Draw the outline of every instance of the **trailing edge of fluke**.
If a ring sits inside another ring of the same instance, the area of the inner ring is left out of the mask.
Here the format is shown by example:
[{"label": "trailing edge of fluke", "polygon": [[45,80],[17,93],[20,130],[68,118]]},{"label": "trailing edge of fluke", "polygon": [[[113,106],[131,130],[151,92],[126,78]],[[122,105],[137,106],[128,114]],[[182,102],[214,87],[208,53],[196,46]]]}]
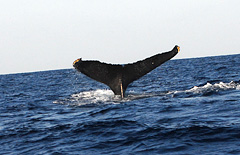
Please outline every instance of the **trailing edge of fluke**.
[{"label": "trailing edge of fluke", "polygon": [[89,77],[97,81],[105,84],[111,88],[115,95],[119,95],[123,98],[126,90],[129,84],[138,79],[172,58],[180,51],[180,47],[176,45],[171,51],[166,52],[152,56],[143,60],[128,64],[121,65],[117,64],[109,64],[98,61],[83,61],[81,58],[74,61],[73,64],[74,68]]}]

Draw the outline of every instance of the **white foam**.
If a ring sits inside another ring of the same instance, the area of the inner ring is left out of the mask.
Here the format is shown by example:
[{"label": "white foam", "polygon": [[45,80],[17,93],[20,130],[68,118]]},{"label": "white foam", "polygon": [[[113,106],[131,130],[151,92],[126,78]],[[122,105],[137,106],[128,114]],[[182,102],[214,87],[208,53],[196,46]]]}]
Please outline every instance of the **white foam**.
[{"label": "white foam", "polygon": [[[155,94],[149,94],[145,93],[141,94],[136,94],[132,92],[128,95],[122,99],[120,95],[113,95],[115,94],[111,91],[113,90],[100,89],[96,89],[98,90],[86,91],[75,94],[72,94],[69,98],[61,100],[54,101],[53,103],[60,104],[72,105],[76,106],[80,106],[90,104],[117,104],[134,100],[151,97],[156,96],[158,96]],[[163,95],[164,94],[160,94],[158,95]]]},{"label": "white foam", "polygon": [[75,101],[80,102],[79,105],[83,105],[83,101],[86,105],[88,103],[92,103],[97,104],[95,103],[114,104],[118,104],[124,102],[126,102],[138,99],[151,97],[155,95],[153,94],[144,94],[146,93],[140,94],[131,94],[127,95],[122,99],[120,95],[114,95],[114,93],[110,90],[105,90],[100,89],[96,90],[83,92],[79,92],[81,93],[71,95],[72,101],[74,100]]},{"label": "white foam", "polygon": [[223,82],[212,84],[208,83],[205,85],[201,87],[196,87],[196,86],[193,88],[188,91],[198,92],[196,93],[208,90],[216,90],[214,91],[225,90],[235,89],[239,88],[239,84],[232,81],[229,83],[223,83]]},{"label": "white foam", "polygon": [[71,95],[72,98],[76,100],[86,101],[90,101],[92,103],[104,102],[109,101],[114,97],[114,93],[110,90],[105,90],[100,89],[91,91],[79,92],[81,93]]},{"label": "white foam", "polygon": [[118,103],[117,101],[121,100],[119,99],[121,98],[116,97],[112,91],[111,90],[99,89],[98,90],[86,91],[71,95],[72,96],[68,98],[63,100],[54,101],[53,103],[62,104],[73,105],[82,106],[80,105],[95,104],[102,103],[106,104],[113,103]]},{"label": "white foam", "polygon": [[99,89],[90,91],[86,91],[71,95],[71,97],[67,98],[68,99],[54,101],[53,103],[82,106],[80,105],[95,104],[118,104],[124,102],[126,102],[138,99],[147,98],[151,97],[158,96],[172,95],[182,93],[188,93],[199,94],[211,92],[216,92],[225,90],[229,90],[233,89],[240,90],[240,84],[232,81],[233,82],[227,83],[221,82],[213,84],[209,83],[206,84],[202,86],[195,86],[192,88],[188,90],[178,91],[171,91],[167,93],[153,94],[145,94],[147,93],[139,94],[135,94],[132,92],[124,98],[122,100],[120,96],[115,96],[113,92],[111,90],[103,89]]},{"label": "white foam", "polygon": [[214,91],[216,92],[224,90],[229,90],[234,89],[239,90],[240,88],[240,84],[238,83],[236,83],[232,81],[230,83],[226,83],[222,82],[216,83],[214,84],[208,83],[203,86],[195,86],[192,88],[188,90],[182,91],[178,91],[170,92],[170,94],[173,93],[182,93],[184,92],[197,94],[201,93]]}]

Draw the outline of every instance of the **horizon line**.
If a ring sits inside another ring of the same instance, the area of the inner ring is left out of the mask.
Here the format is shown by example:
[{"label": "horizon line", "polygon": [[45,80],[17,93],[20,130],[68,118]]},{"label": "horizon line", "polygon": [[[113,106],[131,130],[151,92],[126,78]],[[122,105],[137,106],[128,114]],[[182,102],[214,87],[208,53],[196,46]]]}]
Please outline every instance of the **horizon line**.
[{"label": "horizon line", "polygon": [[[54,69],[48,69],[44,70],[28,71],[20,72],[4,73],[0,73],[0,77],[1,75],[5,75],[20,74],[24,74],[33,73],[42,72],[55,71],[60,70],[75,69],[73,68],[58,68]],[[215,55],[211,56],[201,56],[197,57],[183,58],[176,58],[178,59],[174,58],[169,61],[175,60],[179,60],[192,59],[206,58],[211,57],[218,57],[225,56],[240,55],[238,54],[222,54],[224,55],[219,55],[213,56]]]}]

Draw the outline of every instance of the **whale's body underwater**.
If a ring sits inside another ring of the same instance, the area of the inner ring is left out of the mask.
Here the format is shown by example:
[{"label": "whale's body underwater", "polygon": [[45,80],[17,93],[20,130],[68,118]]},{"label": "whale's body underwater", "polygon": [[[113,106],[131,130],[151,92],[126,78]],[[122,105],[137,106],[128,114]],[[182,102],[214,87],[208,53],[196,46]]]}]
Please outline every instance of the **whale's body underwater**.
[{"label": "whale's body underwater", "polygon": [[119,95],[123,98],[126,90],[129,84],[138,79],[172,58],[179,52],[180,48],[179,46],[175,46],[171,51],[158,54],[155,55],[140,61],[138,61],[134,63],[121,65],[115,64],[109,64],[97,61],[83,61],[81,58],[74,61],[73,65],[75,69],[79,71],[89,77],[97,81],[105,84],[111,88],[115,95]]}]

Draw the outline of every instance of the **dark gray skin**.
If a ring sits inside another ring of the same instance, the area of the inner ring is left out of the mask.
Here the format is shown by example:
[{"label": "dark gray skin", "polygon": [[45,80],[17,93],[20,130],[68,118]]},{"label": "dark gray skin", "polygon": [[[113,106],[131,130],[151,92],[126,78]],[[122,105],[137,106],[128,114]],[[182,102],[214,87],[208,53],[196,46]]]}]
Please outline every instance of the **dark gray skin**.
[{"label": "dark gray skin", "polygon": [[77,70],[89,77],[97,81],[105,84],[111,88],[115,95],[119,95],[123,98],[125,94],[125,92],[129,84],[138,79],[172,58],[179,52],[180,48],[179,46],[175,46],[171,51],[159,54],[157,54],[153,56],[137,62],[129,64],[119,65],[113,64],[109,64],[97,61],[83,61],[81,58],[74,61],[73,65],[75,68]]}]

